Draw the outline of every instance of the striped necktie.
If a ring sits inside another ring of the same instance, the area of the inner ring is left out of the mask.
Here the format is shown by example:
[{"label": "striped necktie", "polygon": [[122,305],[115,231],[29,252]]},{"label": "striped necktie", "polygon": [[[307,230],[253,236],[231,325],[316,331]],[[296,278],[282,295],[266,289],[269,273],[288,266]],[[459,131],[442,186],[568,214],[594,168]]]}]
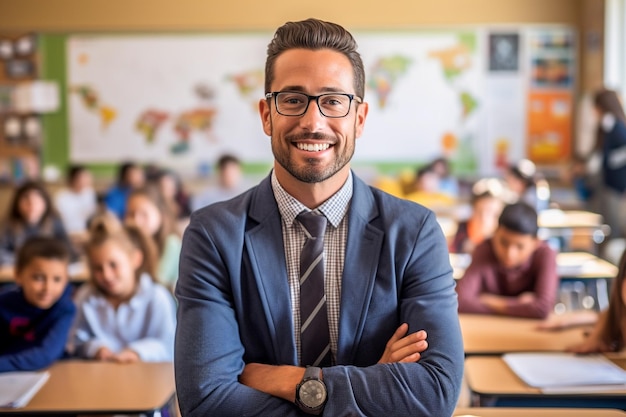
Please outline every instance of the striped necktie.
[{"label": "striped necktie", "polygon": [[307,237],[300,256],[300,308],[301,330],[301,366],[331,366],[330,342],[324,282],[324,234],[327,222],[325,217],[311,212],[303,212],[298,215],[297,219],[305,229]]}]

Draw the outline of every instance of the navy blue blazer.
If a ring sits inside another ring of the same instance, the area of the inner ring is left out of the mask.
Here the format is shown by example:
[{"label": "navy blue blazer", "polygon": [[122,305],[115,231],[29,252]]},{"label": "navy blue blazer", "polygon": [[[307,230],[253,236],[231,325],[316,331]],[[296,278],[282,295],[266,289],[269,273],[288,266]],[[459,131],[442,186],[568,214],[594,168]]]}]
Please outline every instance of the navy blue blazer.
[{"label": "navy blue blazer", "polygon": [[[464,356],[457,311],[457,301],[446,242],[433,213],[420,205],[393,197],[367,185],[354,176],[354,191],[349,211],[348,236],[342,282],[337,358],[337,365],[322,369],[329,396],[323,415],[329,416],[450,416],[455,406],[461,385]],[[239,384],[238,378],[247,362],[297,365],[289,290],[280,215],[268,177],[257,186],[231,200],[206,207],[192,214],[190,224],[184,233],[176,295],[179,304],[175,351],[175,368],[177,392],[183,416],[287,416],[304,415],[294,404]],[[426,329],[429,346],[417,363],[377,364],[390,337],[402,322],[408,322],[410,332]]]}]

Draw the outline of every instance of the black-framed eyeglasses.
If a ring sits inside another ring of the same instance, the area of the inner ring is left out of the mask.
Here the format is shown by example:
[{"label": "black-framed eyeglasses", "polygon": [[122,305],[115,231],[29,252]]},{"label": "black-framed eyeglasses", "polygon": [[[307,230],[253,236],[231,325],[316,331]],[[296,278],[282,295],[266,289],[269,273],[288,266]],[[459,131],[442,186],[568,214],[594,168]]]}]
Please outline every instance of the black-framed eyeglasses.
[{"label": "black-framed eyeglasses", "polygon": [[299,92],[293,92],[286,91],[282,92],[270,92],[265,95],[266,99],[274,98],[276,110],[280,114],[286,116],[301,116],[307,112],[310,102],[314,100],[317,104],[320,112],[323,116],[330,118],[342,118],[348,115],[353,99],[361,104],[362,100],[357,96],[352,94],[342,93],[327,93],[315,96],[309,95]]}]

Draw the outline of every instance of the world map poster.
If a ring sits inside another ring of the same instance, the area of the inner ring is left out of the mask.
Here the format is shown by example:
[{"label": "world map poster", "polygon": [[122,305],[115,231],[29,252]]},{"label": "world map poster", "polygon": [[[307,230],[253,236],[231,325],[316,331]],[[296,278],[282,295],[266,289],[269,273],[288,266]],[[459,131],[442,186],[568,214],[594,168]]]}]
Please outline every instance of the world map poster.
[{"label": "world map poster", "polygon": [[[245,34],[117,35],[76,35],[68,37],[68,107],[70,130],[70,158],[84,163],[115,162],[126,159],[184,167],[194,167],[214,160],[223,152],[233,152],[245,161],[269,163],[272,159],[269,138],[263,133],[257,107],[264,93],[264,65],[266,48],[272,33]],[[389,161],[418,163],[443,155],[448,156],[459,171],[476,172],[481,170],[481,149],[485,146],[483,102],[484,62],[482,58],[483,38],[477,30],[408,32],[355,32],[366,71],[365,101],[370,104],[364,134],[358,139],[354,161],[377,163]]]}]

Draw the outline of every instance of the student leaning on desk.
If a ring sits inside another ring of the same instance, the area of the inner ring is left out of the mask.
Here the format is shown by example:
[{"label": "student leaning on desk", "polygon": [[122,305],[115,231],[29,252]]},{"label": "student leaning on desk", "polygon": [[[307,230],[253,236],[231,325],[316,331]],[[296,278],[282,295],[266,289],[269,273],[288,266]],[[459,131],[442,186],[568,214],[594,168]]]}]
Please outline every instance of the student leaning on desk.
[{"label": "student leaning on desk", "polygon": [[457,291],[459,299],[459,313],[498,314],[534,318],[545,318],[553,308],[559,283],[557,272],[556,253],[544,242],[537,238],[538,229],[537,216],[535,209],[525,203],[515,203],[504,208],[498,220],[498,226],[493,237],[478,245],[472,255],[472,260],[464,275],[457,283]]},{"label": "student leaning on desk", "polygon": [[61,219],[58,215],[48,192],[42,183],[35,181],[27,181],[16,189],[11,200],[7,216],[0,221],[0,265],[9,265],[14,263],[16,253],[20,246],[29,238],[35,236],[51,236],[64,242],[69,247],[71,260],[78,260],[78,254],[73,250],[71,242]]},{"label": "student leaning on desk", "polygon": [[15,280],[17,285],[15,289],[0,294],[0,372],[13,371],[29,371],[44,368],[63,356],[65,343],[75,314],[75,307],[72,301],[68,275],[69,251],[62,241],[48,237],[34,237],[26,241],[18,251],[15,267]]}]

